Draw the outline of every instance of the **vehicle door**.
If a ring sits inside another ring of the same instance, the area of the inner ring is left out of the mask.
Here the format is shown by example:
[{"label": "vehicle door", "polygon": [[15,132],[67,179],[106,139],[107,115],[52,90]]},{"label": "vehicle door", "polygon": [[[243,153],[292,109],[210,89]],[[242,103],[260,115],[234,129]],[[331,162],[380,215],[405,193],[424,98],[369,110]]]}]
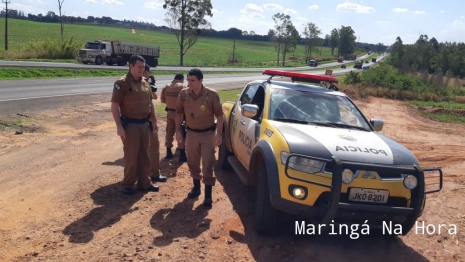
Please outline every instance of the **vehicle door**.
[{"label": "vehicle door", "polygon": [[257,118],[252,119],[242,115],[242,105],[247,104],[258,104],[253,100],[257,94],[257,90],[263,89],[258,93],[264,97],[264,90],[259,83],[255,83],[248,85],[242,94],[235,108],[234,113],[235,118],[233,124],[234,131],[233,136],[233,143],[235,154],[239,161],[248,169],[250,160],[251,152],[256,142],[257,130],[258,123]]}]

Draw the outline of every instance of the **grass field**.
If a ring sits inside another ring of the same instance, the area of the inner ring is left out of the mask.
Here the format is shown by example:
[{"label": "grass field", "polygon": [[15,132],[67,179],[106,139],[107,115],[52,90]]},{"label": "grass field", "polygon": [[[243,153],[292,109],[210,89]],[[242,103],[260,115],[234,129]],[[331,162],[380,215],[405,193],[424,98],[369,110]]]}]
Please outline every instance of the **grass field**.
[{"label": "grass field", "polygon": [[[233,46],[233,40],[220,38],[200,37],[198,41],[192,48],[188,50],[184,58],[184,65],[186,66],[249,67],[255,66],[276,67],[276,52],[273,43],[269,42],[258,41],[236,40],[235,49],[236,58],[240,63],[236,65],[231,65],[227,62],[232,58]],[[179,47],[175,36],[167,32],[136,29],[136,34],[129,28],[124,28],[95,25],[65,24],[64,33],[65,38],[73,37],[76,41],[84,43],[88,41],[101,40],[117,40],[139,44],[160,46],[161,50],[159,65],[168,66],[179,65]],[[28,52],[28,46],[31,42],[43,40],[47,38],[60,39],[60,23],[45,23],[14,19],[8,19],[9,51],[0,51],[0,59],[17,59]],[[305,65],[303,46],[298,46],[294,54],[297,59],[291,59],[293,54],[288,54],[286,66]],[[314,59],[331,59],[329,47],[322,47],[321,54],[315,54]],[[0,47],[4,48],[4,38],[0,36]],[[5,20],[0,18],[0,28],[4,28]]]}]

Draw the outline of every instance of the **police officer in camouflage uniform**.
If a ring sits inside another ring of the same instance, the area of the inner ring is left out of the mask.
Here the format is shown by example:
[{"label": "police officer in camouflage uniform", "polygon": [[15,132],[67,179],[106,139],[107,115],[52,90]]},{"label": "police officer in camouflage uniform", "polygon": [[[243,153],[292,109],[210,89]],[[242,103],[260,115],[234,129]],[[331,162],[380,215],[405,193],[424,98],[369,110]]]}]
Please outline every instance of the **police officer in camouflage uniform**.
[{"label": "police officer in camouflage uniform", "polygon": [[[176,138],[179,143],[182,139],[181,130],[181,123],[184,113],[186,124],[187,134],[186,138],[187,162],[194,186],[188,194],[188,198],[193,198],[198,197],[201,193],[200,181],[205,184],[205,197],[203,205],[211,206],[212,202],[212,188],[216,182],[213,172],[213,166],[215,159],[215,147],[219,146],[222,142],[223,122],[223,111],[219,97],[216,91],[203,85],[203,73],[198,69],[191,69],[188,73],[187,79],[188,83],[188,88],[181,91],[178,97],[176,107]],[[215,116],[217,120],[218,125],[215,124]],[[202,164],[202,169],[199,165]]]},{"label": "police officer in camouflage uniform", "polygon": [[125,164],[124,169],[124,177],[122,183],[122,192],[125,194],[134,194],[133,186],[137,181],[137,188],[140,190],[158,192],[160,187],[153,185],[149,176],[149,168],[150,162],[147,151],[149,142],[149,119],[153,124],[153,132],[158,132],[158,125],[152,101],[152,97],[149,84],[143,76],[145,68],[145,59],[138,55],[133,55],[129,60],[129,71],[126,75],[119,78],[114,84],[111,102],[111,108],[112,114],[117,130],[117,134],[122,140]]},{"label": "police officer in camouflage uniform", "polygon": [[[171,149],[173,146],[173,139],[175,135],[176,129],[175,117],[176,115],[176,101],[178,96],[182,89],[187,88],[184,84],[184,75],[179,73],[175,75],[173,82],[165,86],[161,93],[161,102],[166,104],[165,112],[167,110],[167,120],[166,129],[165,144],[167,151],[166,160],[174,157]],[[187,160],[185,150],[185,136],[179,144],[178,142],[178,148],[180,152],[179,162],[186,162]]]}]

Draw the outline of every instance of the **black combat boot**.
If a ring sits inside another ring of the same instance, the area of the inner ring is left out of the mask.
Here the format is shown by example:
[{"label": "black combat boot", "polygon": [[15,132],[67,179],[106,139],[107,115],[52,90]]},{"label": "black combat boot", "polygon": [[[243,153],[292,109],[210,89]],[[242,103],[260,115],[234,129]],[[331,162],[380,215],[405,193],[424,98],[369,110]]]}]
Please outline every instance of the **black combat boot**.
[{"label": "black combat boot", "polygon": [[212,200],[212,186],[210,185],[205,185],[205,198],[203,204],[203,205],[207,206],[211,206],[213,201]]},{"label": "black combat boot", "polygon": [[167,154],[165,158],[166,159],[170,159],[174,157],[173,152],[172,154],[171,148],[167,148]]},{"label": "black combat boot", "polygon": [[187,162],[187,158],[186,156],[185,149],[180,149],[180,153],[179,162]]},{"label": "black combat boot", "polygon": [[194,186],[190,192],[188,193],[188,197],[190,198],[194,198],[198,197],[201,193],[201,191],[200,180],[193,179],[194,185]]}]

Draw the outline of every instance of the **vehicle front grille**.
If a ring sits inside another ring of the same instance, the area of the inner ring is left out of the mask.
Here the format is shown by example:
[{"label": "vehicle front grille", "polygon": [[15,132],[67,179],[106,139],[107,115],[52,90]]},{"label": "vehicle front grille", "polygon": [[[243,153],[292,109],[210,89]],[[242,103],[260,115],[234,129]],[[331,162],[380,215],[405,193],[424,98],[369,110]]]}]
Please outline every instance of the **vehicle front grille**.
[{"label": "vehicle front grille", "polygon": [[[402,178],[402,176],[400,173],[396,172],[377,172],[378,176],[382,179],[387,179]],[[329,173],[333,173],[334,169],[333,164],[332,162],[327,162],[324,167],[324,172]],[[356,173],[357,170],[351,170],[355,173]]]},{"label": "vehicle front grille", "polygon": [[80,50],[79,52],[79,56],[85,56],[87,52],[84,50]]}]

